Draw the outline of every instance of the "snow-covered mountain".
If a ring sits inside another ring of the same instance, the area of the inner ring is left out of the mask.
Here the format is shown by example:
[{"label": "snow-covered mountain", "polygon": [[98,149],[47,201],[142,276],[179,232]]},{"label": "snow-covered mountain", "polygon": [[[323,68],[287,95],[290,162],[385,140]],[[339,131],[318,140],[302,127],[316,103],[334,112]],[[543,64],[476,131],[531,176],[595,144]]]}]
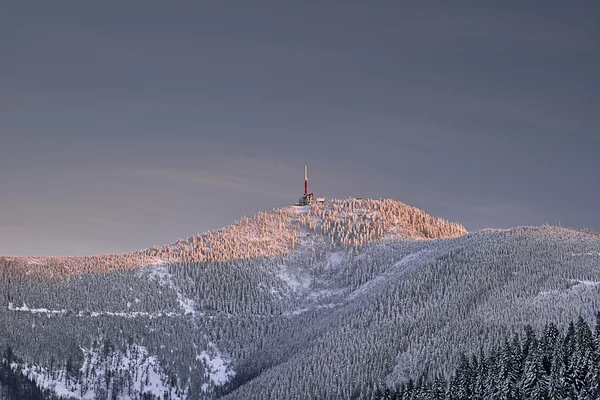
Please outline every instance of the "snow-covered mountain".
[{"label": "snow-covered mountain", "polygon": [[537,327],[549,322],[566,323],[580,315],[591,322],[600,306],[600,240],[598,236],[555,227],[523,227],[506,230],[487,230],[468,234],[462,226],[432,217],[420,210],[392,200],[367,200],[349,199],[301,207],[289,207],[244,218],[227,228],[130,254],[87,257],[0,257],[0,348],[9,367],[58,395],[79,398],[226,398],[230,399],[315,398],[369,398],[378,387],[395,384],[427,372],[430,376],[451,374],[462,352],[469,354],[499,344],[510,331],[527,323]]}]

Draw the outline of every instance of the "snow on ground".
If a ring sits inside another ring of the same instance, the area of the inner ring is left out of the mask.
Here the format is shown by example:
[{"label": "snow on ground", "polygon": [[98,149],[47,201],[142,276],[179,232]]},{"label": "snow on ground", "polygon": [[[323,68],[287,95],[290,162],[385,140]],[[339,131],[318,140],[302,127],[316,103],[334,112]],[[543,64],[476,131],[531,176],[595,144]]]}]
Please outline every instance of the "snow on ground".
[{"label": "snow on ground", "polygon": [[147,317],[151,319],[155,318],[168,317],[181,317],[183,314],[172,312],[153,312],[155,313],[147,312],[116,312],[104,311],[96,312],[98,311],[90,312],[84,312],[80,311],[77,315],[79,317],[90,316],[88,317],[110,316],[128,318],[132,318]]},{"label": "snow on ground", "polygon": [[[90,317],[109,316],[129,318],[147,317],[151,319],[153,318],[168,317],[182,317],[184,314],[173,312],[122,312],[100,311],[79,311],[75,316],[82,317]],[[15,307],[12,303],[8,303],[8,311],[27,312],[34,314],[47,314],[48,316],[55,315],[63,315],[67,313],[67,310],[63,309],[59,310],[55,310],[44,308],[30,308],[24,303],[22,307]]]},{"label": "snow on ground", "polygon": [[14,307],[13,303],[11,301],[8,305],[8,309],[9,311],[13,311],[28,312],[36,314],[36,313],[45,314],[65,314],[66,310],[65,309],[57,310],[50,310],[46,308],[29,308],[24,302],[22,307]]},{"label": "snow on ground", "polygon": [[202,386],[203,391],[207,391],[210,385],[218,386],[222,386],[235,376],[236,373],[231,366],[229,361],[225,359],[219,349],[212,343],[208,343],[208,351],[203,351],[195,357],[202,362],[205,368],[205,374],[210,383],[207,383]]},{"label": "snow on ground", "polygon": [[171,386],[168,378],[156,357],[149,355],[147,349],[142,346],[133,345],[124,352],[112,351],[105,355],[101,347],[90,349],[81,348],[84,356],[84,361],[77,377],[67,374],[66,368],[55,368],[51,371],[46,368],[35,365],[20,365],[15,363],[11,364],[12,369],[21,373],[34,381],[41,389],[48,389],[60,397],[66,398],[73,397],[84,399],[94,399],[101,395],[100,390],[107,394],[106,398],[113,398],[113,388],[111,383],[118,379],[113,379],[107,384],[106,380],[108,371],[109,378],[120,377],[124,379],[131,379],[130,384],[123,384],[123,392],[115,392],[114,397],[125,400],[141,398],[143,394],[149,393],[160,399],[167,391],[172,399],[185,399],[187,390],[178,389]]},{"label": "snow on ground", "polygon": [[591,287],[598,286],[600,283],[599,281],[578,280],[575,279],[570,279],[569,282],[576,284],[571,288],[575,288],[576,286],[580,286]]},{"label": "snow on ground", "polygon": [[307,298],[311,300],[318,300],[324,298],[342,295],[342,294],[348,290],[347,288],[338,288],[336,289],[327,289],[315,290],[311,292],[307,295]]},{"label": "snow on ground", "polygon": [[183,311],[184,315],[188,315],[195,319],[198,314],[196,304],[194,300],[185,296],[180,288],[174,282],[172,274],[169,272],[167,267],[160,264],[155,264],[145,268],[140,272],[147,274],[149,279],[157,279],[161,285],[166,286],[172,289],[176,292],[177,298],[179,305]]},{"label": "snow on ground", "polygon": [[51,372],[44,368],[36,365],[28,365],[23,367],[13,362],[11,365],[13,371],[19,370],[23,375],[36,382],[37,386],[43,389],[49,389],[58,396],[62,398],[79,397],[85,399],[93,399],[95,396],[83,396],[81,392],[81,384],[71,379],[67,379],[66,370],[60,370]]},{"label": "snow on ground", "polygon": [[282,265],[281,269],[277,275],[278,278],[285,282],[290,289],[296,292],[302,289],[307,289],[310,285],[310,277],[306,276],[301,276],[299,277],[294,275],[291,271],[287,270],[287,267]]},{"label": "snow on ground", "polygon": [[286,317],[299,315],[306,312],[313,310],[326,308],[330,308],[330,309],[342,306],[346,303],[333,303],[318,305],[313,307],[307,308],[298,309],[290,311],[283,313],[283,316],[287,316]]},{"label": "snow on ground", "polygon": [[311,206],[309,205],[305,205],[307,206],[291,206],[291,210],[292,210],[297,214],[304,214],[308,213],[311,209]]},{"label": "snow on ground", "polygon": [[562,296],[571,294],[575,292],[579,292],[583,290],[590,289],[596,287],[600,285],[600,281],[595,281],[572,279],[570,279],[567,281],[573,285],[565,289],[558,289],[546,291],[540,291],[537,296],[540,298],[549,298],[553,296]]},{"label": "snow on ground", "polygon": [[179,293],[178,294],[178,300],[180,307],[184,310],[184,314],[186,315],[190,315],[195,316],[196,314],[195,302],[193,300],[186,298]]}]

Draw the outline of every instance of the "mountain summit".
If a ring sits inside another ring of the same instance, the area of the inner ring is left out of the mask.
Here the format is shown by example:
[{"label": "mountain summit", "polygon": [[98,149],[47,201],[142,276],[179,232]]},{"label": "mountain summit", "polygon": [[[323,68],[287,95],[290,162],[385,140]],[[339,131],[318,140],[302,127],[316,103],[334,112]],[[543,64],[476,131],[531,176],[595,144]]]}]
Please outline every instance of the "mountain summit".
[{"label": "mountain summit", "polygon": [[312,235],[327,243],[332,247],[354,247],[363,246],[382,239],[394,240],[405,239],[435,239],[460,236],[468,233],[461,225],[432,217],[421,210],[390,199],[371,200],[355,199],[347,199],[302,206],[291,206],[257,214],[251,218],[244,218],[230,226],[217,231],[199,235],[185,240],[180,240],[173,245],[154,248],[142,254],[167,260],[212,261],[222,261],[272,256],[291,253],[307,242],[305,238]]},{"label": "mountain summit", "polygon": [[0,258],[0,301],[0,346],[10,370],[58,396],[78,398],[225,398],[229,399],[316,398],[370,398],[379,387],[392,386],[420,376],[448,376],[464,354],[470,354],[503,343],[506,333],[527,323],[540,328],[547,322],[564,323],[580,315],[591,321],[600,305],[600,237],[555,227],[528,227],[467,233],[462,226],[429,216],[422,211],[392,200],[349,199],[278,209],[240,220],[229,227],[130,254],[81,257]]},{"label": "mountain summit", "polygon": [[362,246],[378,240],[419,239],[434,239],[459,236],[468,233],[461,225],[432,217],[420,209],[389,199],[371,200],[347,199],[302,206],[292,206],[259,213],[252,217],[244,217],[230,226],[188,238],[179,240],[174,244],[158,246],[132,253],[76,257],[3,257],[4,261],[31,274],[66,275],[98,271],[109,271],[135,268],[160,262],[210,262],[273,256],[291,253],[304,243],[307,236],[316,235],[331,246]]}]

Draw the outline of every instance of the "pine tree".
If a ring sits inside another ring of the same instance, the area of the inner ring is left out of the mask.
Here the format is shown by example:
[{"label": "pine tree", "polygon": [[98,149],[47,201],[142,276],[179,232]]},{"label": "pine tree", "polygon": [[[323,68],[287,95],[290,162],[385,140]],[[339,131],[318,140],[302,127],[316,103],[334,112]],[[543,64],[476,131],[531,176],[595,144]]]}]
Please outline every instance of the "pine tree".
[{"label": "pine tree", "polygon": [[521,388],[524,396],[529,399],[542,400],[548,398],[548,380],[543,367],[542,360],[541,349],[538,348],[536,336],[532,336],[529,345],[528,353],[525,362]]},{"label": "pine tree", "polygon": [[524,328],[524,336],[523,347],[522,351],[523,359],[527,358],[528,355],[530,350],[534,344],[537,341],[535,333],[531,325],[527,324]]},{"label": "pine tree", "polygon": [[444,381],[442,377],[438,376],[434,381],[431,386],[428,393],[427,398],[429,400],[443,400],[447,397],[445,396],[446,392],[446,386]]},{"label": "pine tree", "polygon": [[553,361],[553,355],[560,336],[560,333],[554,324],[550,323],[544,328],[542,340],[541,344],[543,353],[542,358],[542,362],[547,375],[549,376],[551,372],[551,368]]},{"label": "pine tree", "polygon": [[480,347],[479,355],[479,359],[473,356],[474,360],[473,363],[476,372],[475,375],[475,380],[473,388],[473,399],[483,399],[486,395],[486,387],[488,380],[488,363],[483,353],[483,349]]},{"label": "pine tree", "polygon": [[474,372],[467,358],[464,354],[461,354],[460,361],[459,365],[457,370],[455,379],[457,387],[457,393],[458,397],[463,399],[472,398],[472,387],[474,380]]},{"label": "pine tree", "polygon": [[593,345],[594,345],[593,334],[588,324],[580,316],[576,324],[576,336],[577,336],[575,353],[573,359],[574,368],[573,369],[574,385],[577,393],[581,393],[582,389],[586,386],[586,379],[588,379],[588,374],[593,361],[594,350]]},{"label": "pine tree", "polygon": [[566,367],[564,363],[565,357],[563,348],[560,341],[558,341],[553,353],[551,371],[548,384],[548,395],[550,399],[565,399],[569,398],[568,391],[568,385],[565,377]]},{"label": "pine tree", "polygon": [[569,397],[576,398],[577,391],[575,387],[574,364],[574,356],[576,345],[576,330],[573,322],[570,322],[567,332],[563,340],[562,347],[563,366],[562,377],[564,384],[564,389]]},{"label": "pine tree", "polygon": [[[507,400],[513,400],[518,398],[518,384],[519,376],[518,371],[520,367],[516,362],[520,357],[516,359],[513,353],[513,349],[506,339],[499,358],[499,380],[497,396],[498,399]],[[517,354],[520,355],[520,350],[519,348]]]}]

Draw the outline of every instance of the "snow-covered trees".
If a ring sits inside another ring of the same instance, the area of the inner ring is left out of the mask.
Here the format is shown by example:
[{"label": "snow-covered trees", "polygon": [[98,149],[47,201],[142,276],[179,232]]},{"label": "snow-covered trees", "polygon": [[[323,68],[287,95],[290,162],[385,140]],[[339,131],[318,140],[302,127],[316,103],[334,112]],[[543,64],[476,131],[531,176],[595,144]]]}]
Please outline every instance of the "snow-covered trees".
[{"label": "snow-covered trees", "polygon": [[[0,349],[10,346],[20,366],[35,365],[58,377],[69,365],[69,384],[100,393],[131,393],[138,381],[121,372],[103,372],[97,369],[122,359],[136,346],[143,346],[164,372],[164,383],[193,398],[223,396],[227,398],[370,398],[378,387],[399,384],[412,378],[416,385],[424,374],[438,378],[437,392],[458,365],[469,363],[471,373],[461,375],[474,395],[491,386],[499,393],[533,392],[541,386],[540,363],[546,371],[548,392],[558,393],[566,388],[556,379],[564,370],[573,369],[575,378],[587,372],[583,363],[548,364],[561,333],[550,327],[541,342],[530,333],[506,342],[511,354],[494,362],[502,363],[503,377],[498,377],[488,358],[460,358],[477,350],[490,353],[494,346],[503,346],[506,332],[529,322],[536,330],[551,322],[564,323],[580,313],[588,322],[600,305],[599,236],[550,227],[475,232],[467,235],[462,227],[433,218],[416,209],[390,200],[342,200],[308,207],[291,207],[241,219],[231,227],[126,255],[65,258],[0,258]],[[95,390],[85,386],[82,376],[111,376],[108,389],[104,380]],[[87,350],[107,347],[105,363],[89,363]],[[223,367],[212,368],[205,356],[220,354]],[[516,377],[526,369],[531,377],[524,386]],[[532,357],[531,348],[544,348],[542,359]],[[456,396],[465,396],[464,388],[454,385]]]},{"label": "snow-covered trees", "polygon": [[147,265],[164,262],[224,262],[288,254],[302,244],[307,235],[317,232],[324,236],[323,240],[331,247],[340,246],[362,246],[385,237],[397,239],[404,238],[433,239],[463,235],[468,232],[460,225],[430,216],[421,210],[393,200],[333,200],[327,203],[318,203],[308,207],[290,207],[259,213],[251,218],[244,217],[230,226],[195,236],[164,246],[156,246],[133,253],[74,257],[0,257],[0,264],[4,269],[33,276],[58,278],[89,273],[104,273],[138,268]]},{"label": "snow-covered trees", "polygon": [[[503,345],[492,348],[488,354],[473,355],[471,361],[463,355],[460,363],[449,381],[444,381],[439,378],[419,380],[416,384],[405,384],[396,390],[390,389],[380,390],[377,395],[378,399],[491,399],[561,399],[565,398],[596,399],[600,397],[600,388],[598,378],[600,374],[600,336],[598,332],[593,333],[588,324],[580,317],[575,326],[572,322],[565,333],[561,334],[554,324],[550,324],[536,335],[530,325],[525,326],[522,339],[514,332],[512,342],[505,340]],[[597,318],[600,322],[600,312]]]}]

